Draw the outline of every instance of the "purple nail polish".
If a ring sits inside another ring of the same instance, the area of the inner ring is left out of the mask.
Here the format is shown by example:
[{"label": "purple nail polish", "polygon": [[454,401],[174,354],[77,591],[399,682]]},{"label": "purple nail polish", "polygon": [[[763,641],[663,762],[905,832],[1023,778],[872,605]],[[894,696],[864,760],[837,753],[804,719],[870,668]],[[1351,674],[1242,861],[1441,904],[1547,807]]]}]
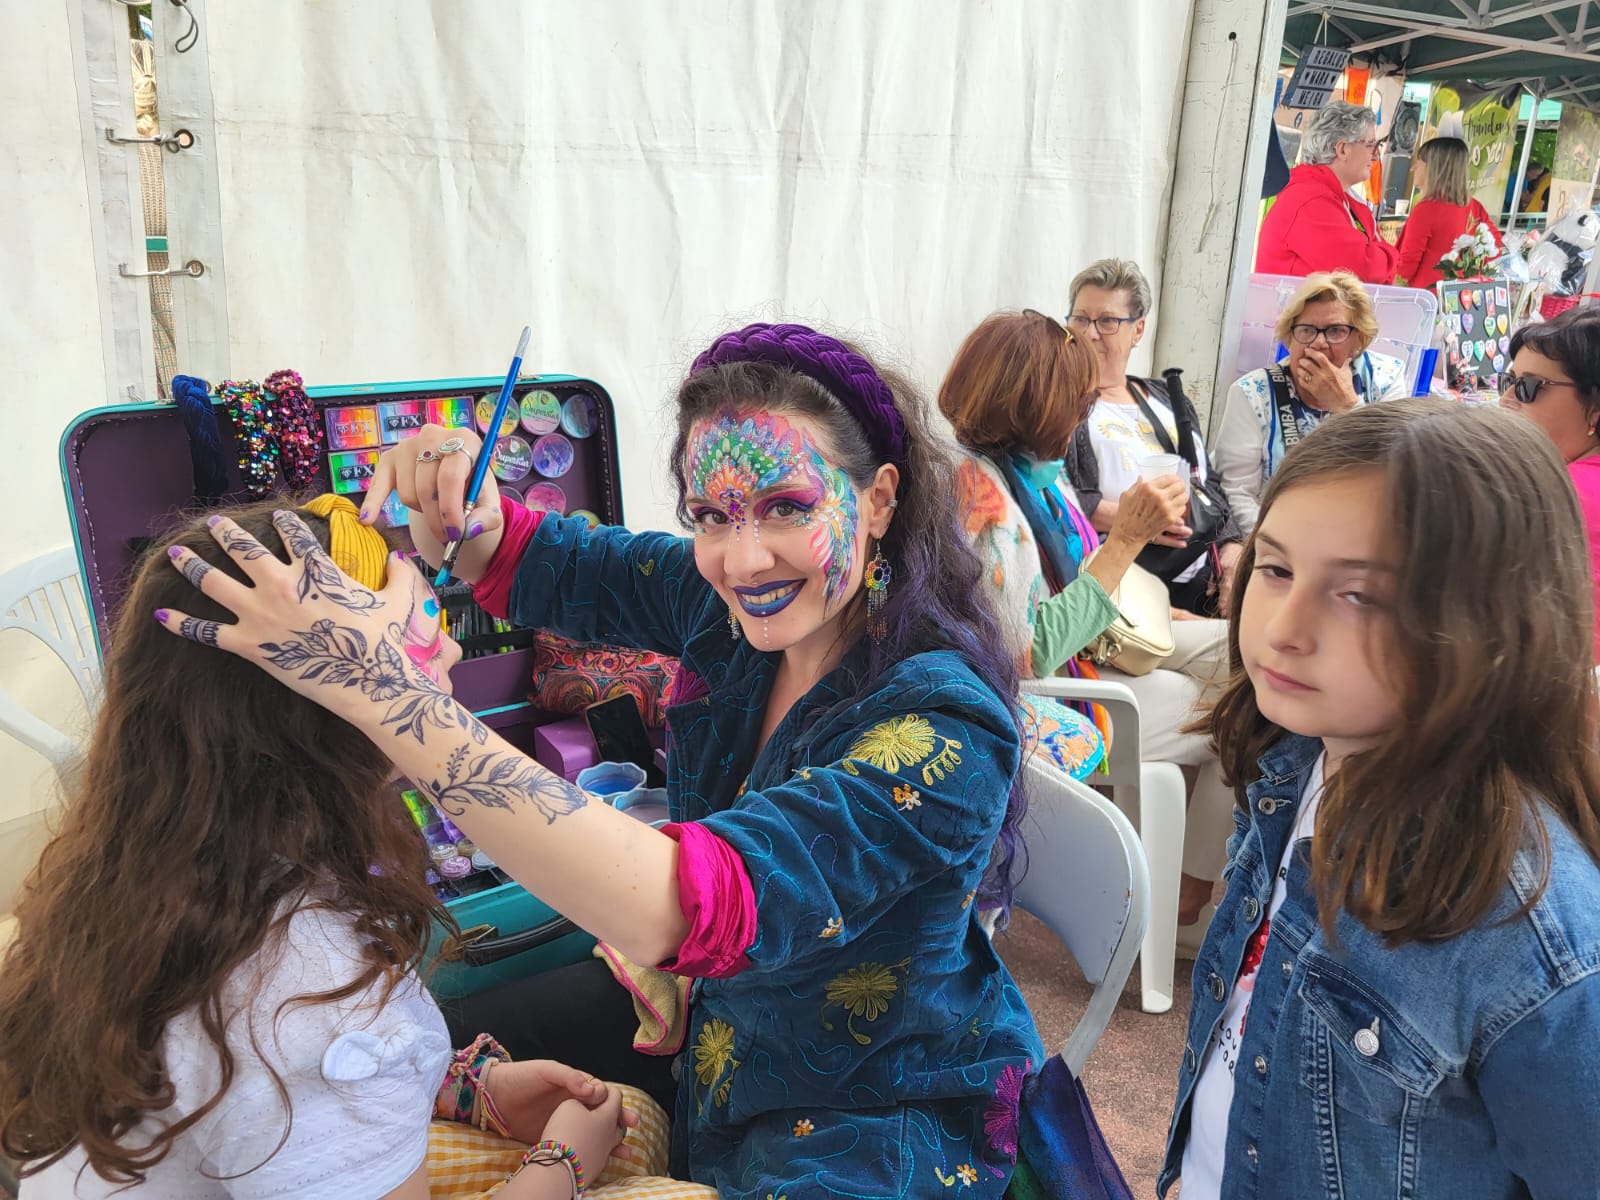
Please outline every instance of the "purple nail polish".
[{"label": "purple nail polish", "polygon": [[359,513],[360,518],[363,522],[371,520],[372,514],[369,510],[364,508]]},{"label": "purple nail polish", "polygon": [[223,519],[220,515],[212,515],[207,520],[208,527],[213,528]]},{"label": "purple nail polish", "polygon": [[467,531],[466,540],[473,540],[483,532],[483,522],[474,522]]},{"label": "purple nail polish", "polygon": [[445,528],[446,537],[448,541],[457,542],[462,540],[460,529],[452,525]]},{"label": "purple nail polish", "polygon": [[169,558],[176,560],[182,557],[185,548],[177,545],[169,546],[168,552]]},{"label": "purple nail polish", "polygon": [[169,611],[164,609],[158,609],[154,611],[154,618],[160,623],[165,625],[170,615]]}]

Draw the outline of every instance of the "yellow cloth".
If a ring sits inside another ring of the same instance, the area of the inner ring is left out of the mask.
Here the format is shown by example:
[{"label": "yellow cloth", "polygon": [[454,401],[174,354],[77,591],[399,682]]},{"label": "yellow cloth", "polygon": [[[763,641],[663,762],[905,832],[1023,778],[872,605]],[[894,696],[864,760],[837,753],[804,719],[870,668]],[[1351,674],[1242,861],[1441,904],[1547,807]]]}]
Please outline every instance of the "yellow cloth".
[{"label": "yellow cloth", "polygon": [[330,526],[330,556],[340,569],[358,583],[373,591],[381,590],[385,583],[389,545],[377,530],[360,522],[357,507],[345,497],[329,493],[317,497],[303,506],[304,510],[327,520]]},{"label": "yellow cloth", "polygon": [[633,963],[614,948],[599,941],[592,954],[605,962],[615,978],[631,995],[640,1026],[635,1036],[634,1048],[641,1053],[660,1055],[676,1054],[681,1048],[685,1037],[690,981],[684,977]]},{"label": "yellow cloth", "polygon": [[[626,1200],[716,1200],[715,1189],[667,1177],[670,1129],[667,1115],[649,1096],[627,1085],[609,1084],[621,1090],[625,1106],[639,1115],[640,1125],[627,1131],[624,1141],[635,1157],[625,1160],[611,1157],[585,1190],[585,1195]],[[465,1124],[437,1121],[431,1123],[426,1162],[431,1200],[478,1200],[495,1195],[518,1166],[526,1146]]]}]

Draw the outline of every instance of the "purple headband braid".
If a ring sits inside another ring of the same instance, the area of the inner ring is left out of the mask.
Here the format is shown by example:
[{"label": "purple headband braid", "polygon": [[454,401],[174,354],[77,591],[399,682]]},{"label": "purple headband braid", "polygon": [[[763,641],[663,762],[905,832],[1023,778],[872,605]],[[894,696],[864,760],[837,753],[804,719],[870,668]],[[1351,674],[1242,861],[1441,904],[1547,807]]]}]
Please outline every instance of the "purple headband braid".
[{"label": "purple headband braid", "polygon": [[843,403],[861,426],[879,460],[904,467],[907,447],[906,427],[889,388],[868,361],[836,339],[801,325],[756,323],[720,336],[693,361],[691,372],[739,362],[761,362],[793,370],[823,387]]}]

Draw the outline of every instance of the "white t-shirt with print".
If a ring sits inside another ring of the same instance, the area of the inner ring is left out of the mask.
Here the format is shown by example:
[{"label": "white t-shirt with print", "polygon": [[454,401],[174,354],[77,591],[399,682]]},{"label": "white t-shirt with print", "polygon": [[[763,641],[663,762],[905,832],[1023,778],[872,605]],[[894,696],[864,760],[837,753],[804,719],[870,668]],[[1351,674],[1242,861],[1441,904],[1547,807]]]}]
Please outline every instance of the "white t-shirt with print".
[{"label": "white t-shirt with print", "polygon": [[[1139,461],[1149,456],[1169,453],[1157,438],[1153,427],[1136,403],[1113,403],[1102,397],[1095,402],[1087,419],[1090,439],[1097,461],[1101,496],[1114,501],[1139,479]],[[1173,446],[1178,445],[1176,424],[1171,407],[1155,394],[1146,392],[1145,399],[1151,411],[1161,422]],[[1194,438],[1199,474],[1202,482],[1208,477],[1209,465],[1200,431],[1195,429]],[[1203,569],[1206,558],[1202,556],[1178,576],[1176,582],[1187,582]]]},{"label": "white t-shirt with print", "polygon": [[[376,1200],[403,1184],[425,1160],[433,1102],[452,1052],[438,1006],[413,974],[401,982],[380,1009],[383,981],[348,999],[282,1009],[283,1002],[300,995],[338,989],[366,969],[353,919],[340,913],[302,905],[292,916],[279,945],[236,969],[225,990],[225,1010],[232,1013],[226,1032],[237,1070],[225,1096],[200,1122],[175,1138],[167,1155],[136,1188],[108,1182],[91,1169],[79,1149],[21,1185],[21,1200],[102,1200],[111,1196],[214,1200],[229,1197]],[[193,1009],[169,1022],[161,1046],[176,1102],[162,1117],[149,1119],[126,1138],[129,1144],[147,1143],[154,1131],[197,1108],[217,1090],[220,1065]],[[291,1122],[266,1065],[277,1070],[292,1106]]]},{"label": "white t-shirt with print", "polygon": [[[1189,1129],[1181,1166],[1182,1200],[1215,1200],[1219,1197],[1236,1068],[1259,962],[1259,952],[1255,963],[1245,968],[1228,998],[1221,1020],[1205,1051],[1191,1096]],[[1305,799],[1279,864],[1266,918],[1252,940],[1264,943],[1266,934],[1286,895],[1286,883],[1298,841],[1311,837],[1324,786],[1325,753],[1316,759],[1304,790]]]}]

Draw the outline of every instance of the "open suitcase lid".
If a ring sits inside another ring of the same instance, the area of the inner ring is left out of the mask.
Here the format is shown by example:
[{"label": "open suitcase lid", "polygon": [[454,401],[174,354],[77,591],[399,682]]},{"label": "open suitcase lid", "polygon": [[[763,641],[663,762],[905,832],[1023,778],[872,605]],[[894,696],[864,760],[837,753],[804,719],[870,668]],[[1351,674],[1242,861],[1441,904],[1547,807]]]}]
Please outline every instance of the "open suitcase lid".
[{"label": "open suitcase lid", "polygon": [[[86,595],[102,655],[134,564],[150,541],[198,510],[189,440],[175,405],[143,403],[105,407],[82,413],[64,432],[61,443],[62,473]],[[525,485],[554,482],[568,496],[568,510],[587,509],[608,525],[623,522],[614,411],[608,392],[593,380],[563,375],[538,375],[519,379],[512,408],[527,393],[547,390],[563,402],[578,395],[590,399],[588,435],[566,437],[573,450],[570,467],[557,479],[534,474],[506,485],[519,490]],[[502,376],[307,388],[307,393],[325,419],[329,409],[390,405],[409,406],[466,397],[475,405],[486,394],[492,403],[504,381]],[[250,501],[238,467],[232,424],[219,400],[213,398],[230,485],[223,505]],[[366,451],[335,451],[330,444],[319,458],[317,474],[302,495],[310,496],[333,490],[331,457],[347,460]],[[359,497],[359,484],[345,483],[345,490]],[[517,435],[532,443],[538,435],[519,430]]]}]

